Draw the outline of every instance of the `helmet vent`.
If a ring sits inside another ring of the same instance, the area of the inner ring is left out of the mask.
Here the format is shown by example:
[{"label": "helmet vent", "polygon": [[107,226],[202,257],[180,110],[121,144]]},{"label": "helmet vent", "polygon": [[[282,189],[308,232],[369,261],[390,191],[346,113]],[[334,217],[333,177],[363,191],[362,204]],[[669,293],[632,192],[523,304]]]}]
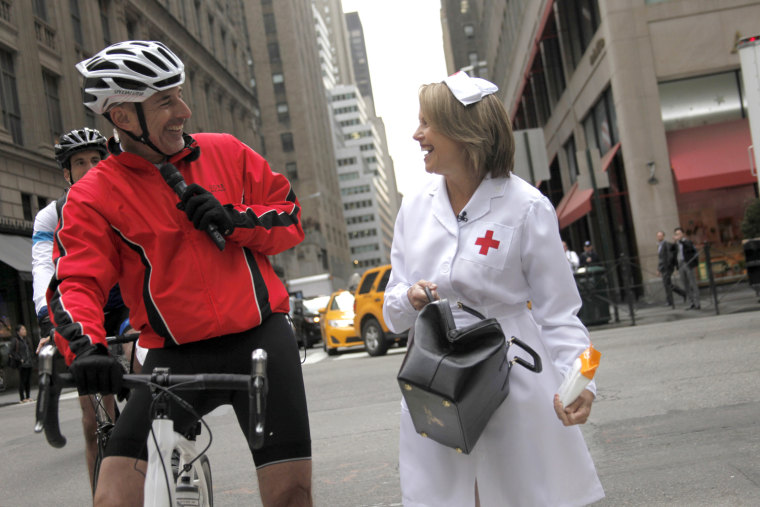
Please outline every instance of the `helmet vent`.
[{"label": "helmet vent", "polygon": [[165,50],[161,46],[157,46],[157,51],[161,53],[174,67],[178,67],[178,65],[169,53],[169,52]]},{"label": "helmet vent", "polygon": [[95,62],[90,66],[89,65],[88,70],[92,72],[104,70],[118,70],[118,65],[112,62],[102,60]]},{"label": "helmet vent", "polygon": [[[148,52],[143,52],[143,56],[154,64],[159,67],[164,71],[169,71],[169,69],[166,64],[154,55]],[[159,50],[160,52],[160,47]]]},{"label": "helmet vent", "polygon": [[161,90],[173,86],[181,80],[181,74],[177,74],[164,80],[154,83],[154,88]]},{"label": "helmet vent", "polygon": [[135,54],[134,52],[127,49],[117,48],[113,48],[115,49],[108,49],[104,52],[108,55],[112,55],[121,54],[125,55],[134,56]]},{"label": "helmet vent", "polygon": [[146,88],[145,84],[132,80],[118,77],[114,77],[113,80],[114,83],[121,88],[129,90],[142,90]]},{"label": "helmet vent", "polygon": [[157,75],[155,72],[146,66],[137,62],[132,61],[126,60],[122,63],[131,70],[139,74],[146,76],[155,78]]}]

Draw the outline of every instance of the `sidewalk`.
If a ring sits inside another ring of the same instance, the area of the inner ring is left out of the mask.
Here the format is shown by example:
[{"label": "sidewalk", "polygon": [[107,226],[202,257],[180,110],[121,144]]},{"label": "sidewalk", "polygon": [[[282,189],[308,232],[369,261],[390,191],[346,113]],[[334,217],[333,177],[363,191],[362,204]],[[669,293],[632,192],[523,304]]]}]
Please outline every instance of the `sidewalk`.
[{"label": "sidewalk", "polygon": [[[684,303],[682,298],[674,294],[676,300],[675,309],[661,303],[653,304],[648,304],[642,301],[634,303],[634,318],[636,326],[677,321],[685,319],[701,318],[715,316],[716,312],[712,294],[708,288],[702,288],[700,295],[700,310],[687,310],[689,303]],[[760,310],[760,301],[755,292],[745,281],[741,283],[717,287],[718,308],[720,315],[726,315]],[[620,303],[618,307],[619,322],[615,322],[613,308],[610,307],[611,320],[608,324],[589,326],[589,331],[619,327],[632,325],[629,307],[626,303]]]},{"label": "sidewalk", "polygon": [[[701,290],[701,310],[686,310],[687,305],[682,302],[681,298],[677,298],[676,309],[660,304],[648,304],[641,302],[635,303],[634,308],[635,325],[639,326],[699,318],[708,318],[716,315],[712,294],[706,289]],[[721,315],[733,314],[760,310],[760,302],[754,290],[745,283],[734,285],[718,287],[718,306]],[[620,304],[617,308],[620,321],[615,323],[613,309],[610,309],[611,319],[609,324],[589,326],[589,330],[593,337],[595,331],[619,327],[630,327],[632,322],[627,304]],[[0,393],[0,408],[11,405],[19,405],[19,398],[17,389],[13,386]],[[32,398],[37,399],[37,386],[36,377],[32,378]]]}]

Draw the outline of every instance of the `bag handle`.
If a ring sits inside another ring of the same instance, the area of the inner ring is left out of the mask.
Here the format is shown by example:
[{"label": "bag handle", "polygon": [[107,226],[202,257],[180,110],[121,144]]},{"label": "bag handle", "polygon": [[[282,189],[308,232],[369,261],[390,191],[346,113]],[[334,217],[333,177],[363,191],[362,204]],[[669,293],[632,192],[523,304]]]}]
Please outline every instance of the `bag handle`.
[{"label": "bag handle", "polygon": [[[457,306],[461,309],[480,319],[480,320],[484,320],[487,318],[485,316],[476,310],[458,301]],[[434,300],[432,293],[428,286],[423,286],[424,290],[429,302],[433,302]]]},{"label": "bag handle", "polygon": [[513,335],[509,341],[509,345],[513,344],[518,346],[530,355],[533,361],[532,365],[520,357],[516,356],[512,359],[511,364],[517,363],[529,370],[536,373],[540,373],[542,370],[542,364],[540,356],[528,345]]}]

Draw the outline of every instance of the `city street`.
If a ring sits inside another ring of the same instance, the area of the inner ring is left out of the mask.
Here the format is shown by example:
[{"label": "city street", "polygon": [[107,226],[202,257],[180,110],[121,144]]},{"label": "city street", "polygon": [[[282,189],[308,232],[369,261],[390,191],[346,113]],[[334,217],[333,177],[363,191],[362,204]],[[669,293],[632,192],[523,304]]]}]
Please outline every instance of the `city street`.
[{"label": "city street", "polygon": [[[603,353],[597,377],[600,391],[589,422],[583,429],[608,497],[597,505],[610,506],[723,506],[760,505],[760,312],[756,311],[592,331],[593,344]],[[394,379],[404,350],[392,349],[386,357],[371,358],[361,351],[328,358],[320,349],[311,349],[304,367],[312,429],[314,461],[314,493],[316,506],[401,506],[398,478],[397,447],[400,393]],[[85,506],[90,498],[83,459],[79,408],[72,394],[61,405],[62,430],[70,442],[62,449],[54,449],[32,431],[34,404],[0,406],[3,437],[0,442],[2,487],[0,506]],[[260,505],[252,464],[231,412],[224,409],[208,419],[214,436],[211,451],[216,506]],[[11,401],[15,393],[2,393],[4,403]]]}]

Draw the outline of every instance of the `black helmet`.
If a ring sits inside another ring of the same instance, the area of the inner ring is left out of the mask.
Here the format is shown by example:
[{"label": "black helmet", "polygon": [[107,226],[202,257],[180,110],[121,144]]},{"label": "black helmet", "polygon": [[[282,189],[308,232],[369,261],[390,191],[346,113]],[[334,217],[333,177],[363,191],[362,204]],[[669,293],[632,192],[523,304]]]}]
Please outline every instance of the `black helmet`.
[{"label": "black helmet", "polygon": [[55,157],[61,169],[67,168],[70,169],[70,160],[71,156],[78,152],[88,150],[97,150],[104,159],[108,154],[105,137],[100,134],[98,130],[85,127],[85,128],[73,130],[61,136],[59,143],[55,145]]}]

